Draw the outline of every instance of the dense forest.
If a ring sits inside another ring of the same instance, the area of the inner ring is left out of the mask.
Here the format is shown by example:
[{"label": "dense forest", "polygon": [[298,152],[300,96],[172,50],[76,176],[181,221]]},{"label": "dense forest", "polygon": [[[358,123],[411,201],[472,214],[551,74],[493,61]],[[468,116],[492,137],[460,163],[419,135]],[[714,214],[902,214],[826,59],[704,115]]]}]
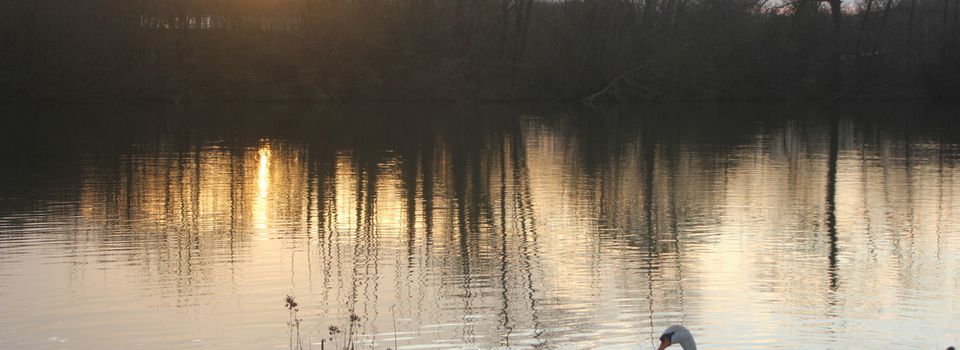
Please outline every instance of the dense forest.
[{"label": "dense forest", "polygon": [[234,100],[584,100],[595,103],[658,100],[708,100],[949,98],[960,96],[960,0],[628,0],[14,0],[0,1],[0,101],[93,101],[97,100],[176,101]]}]

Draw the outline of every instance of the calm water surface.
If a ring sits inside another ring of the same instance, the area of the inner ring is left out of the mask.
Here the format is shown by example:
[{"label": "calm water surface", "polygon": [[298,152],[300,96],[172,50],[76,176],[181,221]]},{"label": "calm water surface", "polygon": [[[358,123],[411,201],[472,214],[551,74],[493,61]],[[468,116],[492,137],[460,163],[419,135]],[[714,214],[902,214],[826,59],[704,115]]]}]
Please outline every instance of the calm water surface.
[{"label": "calm water surface", "polygon": [[661,329],[678,322],[690,327],[702,349],[941,349],[960,342],[960,129],[957,107],[932,106],[812,107],[782,106],[710,106],[599,111],[573,106],[354,106],[226,106],[5,108],[0,181],[0,349],[289,349],[292,337],[284,296],[296,296],[302,346],[317,349],[333,324],[348,333],[361,348],[440,349],[614,348],[652,349]]}]

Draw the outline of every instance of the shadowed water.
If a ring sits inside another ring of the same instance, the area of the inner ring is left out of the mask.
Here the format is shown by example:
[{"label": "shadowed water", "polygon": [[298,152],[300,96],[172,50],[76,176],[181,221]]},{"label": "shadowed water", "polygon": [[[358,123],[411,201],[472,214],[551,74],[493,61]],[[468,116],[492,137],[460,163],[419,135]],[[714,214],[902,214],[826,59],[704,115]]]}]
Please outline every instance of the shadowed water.
[{"label": "shadowed water", "polygon": [[[960,127],[955,106],[810,107],[758,106],[710,106],[599,111],[573,106],[223,106],[175,107],[86,107],[5,108],[0,192],[0,348],[9,349],[262,349],[291,347],[285,294],[297,297],[303,346],[318,349],[331,324],[353,333],[364,349],[655,348],[660,330],[673,323],[686,324],[703,349],[942,349],[960,340],[960,180]],[[350,313],[362,318],[351,326]]]}]

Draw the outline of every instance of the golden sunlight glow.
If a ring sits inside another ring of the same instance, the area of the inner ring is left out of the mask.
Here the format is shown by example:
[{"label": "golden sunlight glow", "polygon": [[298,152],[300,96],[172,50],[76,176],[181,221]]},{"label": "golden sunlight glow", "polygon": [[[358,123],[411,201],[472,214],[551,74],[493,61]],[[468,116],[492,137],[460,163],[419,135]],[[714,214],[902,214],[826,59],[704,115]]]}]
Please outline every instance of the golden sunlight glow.
[{"label": "golden sunlight glow", "polygon": [[[196,158],[183,157],[180,149],[121,157],[119,167],[92,157],[84,160],[76,215],[70,208],[52,219],[53,237],[74,235],[59,255],[77,264],[36,264],[44,253],[4,260],[16,272],[0,276],[0,309],[13,309],[37,291],[24,289],[7,298],[5,286],[43,282],[43,290],[81,292],[90,295],[139,293],[132,307],[157,305],[148,311],[190,338],[210,322],[229,326],[228,338],[260,336],[269,347],[278,333],[275,316],[277,295],[299,293],[309,327],[340,323],[345,312],[356,309],[370,335],[405,327],[410,347],[444,338],[478,347],[498,347],[504,339],[521,344],[588,342],[591,347],[650,346],[671,322],[697,325],[697,336],[722,348],[773,348],[783,339],[855,349],[863,339],[845,340],[833,335],[875,328],[873,347],[898,340],[883,337],[901,327],[916,329],[955,321],[960,271],[960,239],[950,234],[960,228],[960,166],[939,160],[945,146],[881,139],[876,145],[864,143],[853,125],[838,127],[836,158],[830,162],[824,137],[788,125],[719,149],[663,139],[626,138],[614,151],[582,147],[596,141],[534,119],[519,122],[519,135],[490,138],[491,144],[456,143],[439,134],[431,144],[398,147],[401,151],[309,145],[272,138],[236,145],[216,143],[199,147]],[[183,312],[203,313],[209,305],[222,308],[208,319],[182,323]],[[97,252],[115,247],[123,259],[137,264],[117,264]],[[100,303],[66,310],[82,316]],[[40,236],[34,249],[43,253],[47,236]],[[541,337],[529,329],[548,329]],[[504,329],[519,330],[504,338]]]},{"label": "golden sunlight glow", "polygon": [[253,206],[253,216],[254,226],[259,236],[265,239],[268,231],[269,214],[268,203],[270,180],[270,164],[271,152],[269,142],[262,142],[258,151],[258,159],[259,163],[257,176],[258,186],[258,193]]}]

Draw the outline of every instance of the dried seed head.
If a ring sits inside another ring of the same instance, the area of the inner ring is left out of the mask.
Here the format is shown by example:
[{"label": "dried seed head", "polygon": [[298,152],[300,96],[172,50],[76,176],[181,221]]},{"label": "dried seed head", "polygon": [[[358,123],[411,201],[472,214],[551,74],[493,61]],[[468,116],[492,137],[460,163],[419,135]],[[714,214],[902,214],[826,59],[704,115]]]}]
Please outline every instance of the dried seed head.
[{"label": "dried seed head", "polygon": [[294,299],[294,297],[287,295],[285,299],[286,304],[286,308],[291,309],[291,310],[297,307],[299,305],[298,304]]}]

